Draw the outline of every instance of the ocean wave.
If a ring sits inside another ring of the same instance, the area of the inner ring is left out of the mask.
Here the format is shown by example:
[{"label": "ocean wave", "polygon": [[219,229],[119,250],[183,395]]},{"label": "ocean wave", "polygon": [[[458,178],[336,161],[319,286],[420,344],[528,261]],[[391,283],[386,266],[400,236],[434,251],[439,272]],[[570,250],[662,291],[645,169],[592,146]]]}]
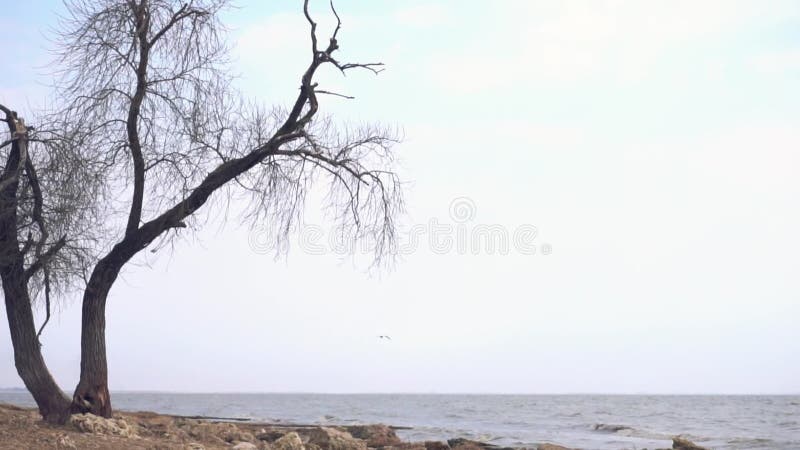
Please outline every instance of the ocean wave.
[{"label": "ocean wave", "polygon": [[500,440],[505,438],[502,436],[500,436],[489,433],[484,433],[480,434],[476,434],[476,441],[488,443]]},{"label": "ocean wave", "polygon": [[673,435],[645,430],[637,429],[631,426],[615,424],[605,424],[599,423],[592,425],[592,430],[605,433],[628,437],[633,437],[654,440],[670,440]]},{"label": "ocean wave", "polygon": [[319,425],[356,425],[363,424],[361,420],[349,418],[345,418],[335,415],[327,414],[317,418],[314,422]]}]

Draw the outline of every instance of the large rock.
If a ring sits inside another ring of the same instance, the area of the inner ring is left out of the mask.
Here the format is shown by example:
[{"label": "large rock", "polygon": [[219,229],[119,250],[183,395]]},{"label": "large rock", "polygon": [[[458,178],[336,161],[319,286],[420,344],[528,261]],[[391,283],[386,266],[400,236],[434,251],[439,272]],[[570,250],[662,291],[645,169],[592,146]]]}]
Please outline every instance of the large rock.
[{"label": "large rock", "polygon": [[672,445],[673,450],[708,450],[707,448],[697,445],[687,439],[679,437],[673,437],[673,447]]},{"label": "large rock", "polygon": [[97,416],[93,414],[88,413],[72,415],[69,420],[69,424],[80,432],[104,435],[110,435],[133,438],[138,437],[135,426],[130,424],[122,418],[114,418],[110,419]]},{"label": "large rock", "polygon": [[296,432],[289,432],[282,437],[278,439],[272,444],[272,448],[276,450],[306,450],[301,438]]},{"label": "large rock", "polygon": [[367,450],[367,443],[363,440],[355,438],[348,432],[326,427],[313,428],[305,432],[309,439],[309,442],[318,446],[323,450]]},{"label": "large rock", "polygon": [[402,442],[393,429],[386,425],[379,424],[373,425],[364,425],[348,426],[344,428],[355,438],[365,440],[368,447],[376,448],[381,447],[397,445]]}]

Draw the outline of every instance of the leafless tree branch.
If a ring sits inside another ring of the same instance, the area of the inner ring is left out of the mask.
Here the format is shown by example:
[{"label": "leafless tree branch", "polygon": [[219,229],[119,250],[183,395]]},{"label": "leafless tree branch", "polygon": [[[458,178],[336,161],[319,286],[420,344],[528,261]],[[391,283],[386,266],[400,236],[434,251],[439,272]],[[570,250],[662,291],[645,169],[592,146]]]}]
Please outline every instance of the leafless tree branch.
[{"label": "leafless tree branch", "polygon": [[105,301],[123,266],[149,245],[161,246],[199,226],[201,209],[207,215],[225,215],[227,210],[216,206],[241,198],[247,200],[242,218],[252,225],[269,225],[283,243],[302,218],[308,194],[319,188],[325,192],[323,209],[332,217],[339,231],[353,239],[368,241],[373,247],[375,264],[382,262],[395,240],[395,219],[403,210],[402,184],[397,174],[393,146],[400,140],[396,132],[383,126],[338,124],[329,116],[320,115],[320,95],[352,97],[320,88],[316,79],[318,69],[329,63],[343,74],[355,68],[380,73],[384,64],[346,62],[338,57],[342,21],[332,1],[329,8],[338,22],[324,49],[306,0],[302,11],[309,26],[312,55],[300,78],[299,90],[291,105],[266,108],[246,100],[230,85],[227,50],[219,15],[228,0],[69,0],[56,42],[56,98],[60,100],[54,111],[36,118],[37,130],[28,129],[12,110],[0,105],[10,132],[0,140],[0,154],[6,163],[0,175],[0,261],[13,262],[34,298],[44,298],[46,319],[32,339],[38,338],[50,318],[51,297],[78,286],[82,287],[81,378],[73,396],[72,410],[110,416],[105,347]]}]

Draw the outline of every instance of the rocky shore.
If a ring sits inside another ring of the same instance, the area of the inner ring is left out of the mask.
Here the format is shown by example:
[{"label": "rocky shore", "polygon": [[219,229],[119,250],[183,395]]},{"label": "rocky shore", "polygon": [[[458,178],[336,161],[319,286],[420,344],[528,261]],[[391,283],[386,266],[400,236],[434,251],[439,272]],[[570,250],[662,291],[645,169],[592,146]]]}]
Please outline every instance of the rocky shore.
[{"label": "rocky shore", "polygon": [[[124,412],[107,419],[91,415],[75,415],[66,426],[54,426],[42,422],[36,410],[0,404],[0,449],[55,449],[60,450],[83,449],[159,450],[176,449],[195,450],[214,449],[253,450],[511,450],[484,443],[457,438],[444,441],[407,442],[398,437],[393,427],[381,424],[333,427],[222,421],[164,415],[147,412]],[[686,440],[674,438],[672,450],[706,450]],[[539,450],[573,450],[553,443],[542,443],[533,448]]]}]

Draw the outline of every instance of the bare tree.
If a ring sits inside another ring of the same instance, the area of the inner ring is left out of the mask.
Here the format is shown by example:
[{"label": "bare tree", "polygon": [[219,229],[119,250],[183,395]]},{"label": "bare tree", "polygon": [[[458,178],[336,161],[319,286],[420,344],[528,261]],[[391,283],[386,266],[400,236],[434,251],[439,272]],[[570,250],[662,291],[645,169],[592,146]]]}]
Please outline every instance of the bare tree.
[{"label": "bare tree", "polygon": [[[319,95],[332,93],[319,88],[314,76],[322,65],[330,64],[342,72],[362,69],[378,74],[382,64],[345,63],[336,58],[341,22],[332,2],[329,9],[338,22],[327,43],[321,44],[306,0],[302,8],[310,29],[311,60],[301,79],[298,95],[291,107],[266,109],[249,105],[232,88],[225,70],[227,49],[217,16],[227,0],[74,0],[68,4],[69,14],[61,27],[57,95],[64,103],[49,120],[60,142],[69,142],[87,160],[96,187],[84,195],[95,202],[90,209],[111,241],[87,232],[96,262],[88,273],[82,300],[81,373],[70,407],[71,412],[89,412],[108,417],[112,412],[108,383],[105,337],[105,306],[108,295],[122,268],[139,252],[198,226],[197,211],[211,203],[209,214],[224,214],[224,208],[213,208],[241,193],[249,199],[246,217],[255,225],[273,227],[277,239],[285,239],[302,215],[306,196],[313,186],[323,183],[329,208],[342,232],[354,238],[369,238],[377,262],[387,253],[395,236],[394,219],[402,209],[401,184],[394,170],[392,147],[397,141],[389,130],[376,126],[338,127],[330,117],[319,117]],[[63,407],[59,395],[42,394],[49,400],[59,397],[54,408]],[[59,245],[56,241],[37,252],[42,255]],[[43,361],[33,372],[46,372]],[[12,146],[21,149],[18,138]],[[32,390],[41,388],[25,383]]]},{"label": "bare tree", "polygon": [[[0,180],[0,273],[16,366],[23,381],[34,397],[44,418],[55,422],[63,420],[71,402],[60,390],[47,369],[41,354],[39,336],[51,317],[51,297],[66,293],[90,266],[98,237],[104,228],[97,225],[99,206],[95,200],[103,188],[102,174],[91,158],[81,154],[61,136],[46,130],[39,131],[25,125],[23,118],[4,105],[0,105],[8,130],[8,136],[0,145],[0,154],[5,164]],[[41,300],[46,314],[44,322],[37,328],[34,323],[32,301]]]}]

